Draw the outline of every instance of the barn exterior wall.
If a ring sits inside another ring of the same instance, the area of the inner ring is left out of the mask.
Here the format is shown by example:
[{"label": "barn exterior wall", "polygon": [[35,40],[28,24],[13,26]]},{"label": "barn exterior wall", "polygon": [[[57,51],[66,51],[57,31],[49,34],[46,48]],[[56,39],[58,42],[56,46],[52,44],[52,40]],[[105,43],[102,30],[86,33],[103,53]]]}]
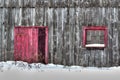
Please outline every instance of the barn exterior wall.
[{"label": "barn exterior wall", "polygon": [[[120,48],[120,4],[119,0],[0,0],[0,52],[0,61],[13,60],[14,44],[14,26],[48,26],[49,30],[49,53],[49,63],[61,64],[68,65],[92,66],[96,66],[100,67],[105,66],[116,66],[120,65],[120,52],[119,54]],[[82,30],[83,26],[90,26],[88,25],[97,26],[107,26],[108,28],[108,46],[103,50],[96,49],[92,50],[89,50],[83,47],[82,42]]]}]

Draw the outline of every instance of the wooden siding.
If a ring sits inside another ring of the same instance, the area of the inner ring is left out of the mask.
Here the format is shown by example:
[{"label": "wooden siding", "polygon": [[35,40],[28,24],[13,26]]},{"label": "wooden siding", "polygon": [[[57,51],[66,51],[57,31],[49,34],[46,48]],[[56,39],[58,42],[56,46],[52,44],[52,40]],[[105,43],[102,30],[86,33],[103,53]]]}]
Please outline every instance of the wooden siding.
[{"label": "wooden siding", "polygon": [[[14,40],[14,26],[48,26],[49,34],[48,33],[49,39],[49,63],[61,64],[68,65],[92,66],[99,66],[97,67],[106,66],[116,66],[120,65],[120,52],[119,54],[120,48],[120,4],[119,0],[0,0],[0,61],[7,60],[13,60]],[[107,26],[108,28],[108,46],[103,50],[96,49],[94,50],[90,50],[83,47],[82,42],[82,27],[85,26],[90,26],[88,25],[97,26]]]}]

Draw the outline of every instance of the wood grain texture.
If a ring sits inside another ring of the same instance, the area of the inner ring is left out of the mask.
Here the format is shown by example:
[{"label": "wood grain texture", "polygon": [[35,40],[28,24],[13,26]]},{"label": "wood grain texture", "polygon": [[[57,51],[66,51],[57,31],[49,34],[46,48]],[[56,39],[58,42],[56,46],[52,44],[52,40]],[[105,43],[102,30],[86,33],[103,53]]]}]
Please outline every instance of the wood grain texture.
[{"label": "wood grain texture", "polygon": [[[23,27],[17,26],[19,27],[15,27],[14,32],[15,35],[14,36],[15,40],[14,38],[15,42],[14,40],[14,57],[15,61],[19,61],[20,60],[25,61],[30,63],[35,62],[39,62],[46,63],[48,62],[47,58],[48,56],[47,52],[48,54],[48,47],[47,49],[48,41],[48,34],[47,36],[48,32],[47,27]],[[7,57],[9,57],[8,54]]]},{"label": "wood grain texture", "polygon": [[[49,46],[49,51],[48,49],[49,57],[49,63],[61,64],[68,65],[92,66],[96,66],[101,67],[106,66],[104,67],[115,66],[119,66],[120,64],[120,52],[119,54],[120,48],[120,27],[119,29],[120,23],[120,4],[119,0],[0,0],[0,61],[7,60],[13,60],[14,43],[14,30],[13,32],[14,26],[48,26],[48,30],[49,34],[48,33],[49,39],[48,38]],[[108,32],[108,44],[106,48],[102,50],[95,49],[89,50],[83,47],[82,38],[83,32],[82,30],[83,26],[107,26]]]}]

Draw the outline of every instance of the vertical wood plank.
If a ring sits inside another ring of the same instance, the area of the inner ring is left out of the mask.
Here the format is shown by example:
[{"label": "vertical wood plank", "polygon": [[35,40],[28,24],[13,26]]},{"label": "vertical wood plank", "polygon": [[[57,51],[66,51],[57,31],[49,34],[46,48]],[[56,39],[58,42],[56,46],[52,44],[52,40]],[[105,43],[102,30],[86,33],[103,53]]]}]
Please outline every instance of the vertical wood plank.
[{"label": "vertical wood plank", "polygon": [[119,57],[118,44],[118,33],[117,22],[116,22],[118,19],[117,15],[118,17],[118,12],[116,8],[113,8],[112,10],[113,16],[112,20],[113,24],[113,37],[112,41],[113,45],[112,49],[113,51],[113,62],[115,66],[118,66],[119,60],[118,55]]},{"label": "vertical wood plank", "polygon": [[79,60],[80,48],[80,42],[81,44],[80,39],[80,32],[79,25],[80,27],[79,22],[79,16],[80,8],[77,8],[76,6],[75,11],[75,34],[76,38],[74,51],[76,51],[74,55],[75,56],[74,60],[75,60],[74,64],[77,65],[79,64]]},{"label": "vertical wood plank", "polygon": [[63,11],[63,15],[62,20],[63,18],[62,23],[62,32],[63,30],[62,39],[63,42],[62,47],[62,62],[65,66],[66,64],[66,50],[65,52],[66,48],[66,45],[65,47],[66,42],[65,38],[66,40],[66,32],[65,28],[66,30],[67,17],[67,8],[64,8]]},{"label": "vertical wood plank", "polygon": [[66,65],[65,58],[65,48],[66,50],[65,45],[65,30],[67,19],[67,8],[64,8],[62,12],[62,50],[61,48],[62,52],[62,64]]},{"label": "vertical wood plank", "polygon": [[113,38],[113,29],[111,24],[112,16],[111,18],[112,14],[112,8],[107,8],[106,11],[106,18],[108,29],[108,53],[106,57],[107,57],[107,66],[112,66],[113,64],[113,56],[112,58],[113,54],[112,48],[113,46],[112,40]]},{"label": "vertical wood plank", "polygon": [[[119,62],[119,66],[120,64],[120,27],[116,27],[118,28],[118,46],[119,56],[119,60],[118,58]],[[120,21],[120,9],[118,9],[118,21]],[[119,22],[117,26],[120,26],[120,24]]]},{"label": "vertical wood plank", "polygon": [[54,8],[53,11],[53,29],[54,27],[53,32],[53,63],[57,64],[57,19],[56,8]]},{"label": "vertical wood plank", "polygon": [[76,25],[75,27],[74,13],[75,12],[74,8],[69,8],[69,16],[68,14],[69,21],[68,25],[69,25],[68,31],[69,37],[68,36],[69,40],[67,41],[69,41],[68,45],[69,43],[69,53],[68,51],[69,55],[69,63],[71,66],[74,62],[74,45],[75,41],[74,39],[75,37],[74,35],[75,31],[74,33],[75,29]]},{"label": "vertical wood plank", "polygon": [[4,7],[4,0],[0,0],[0,7]]},{"label": "vertical wood plank", "polygon": [[0,37],[1,35],[0,40],[1,40],[0,43],[0,60],[3,60],[4,50],[4,38],[3,40],[4,36],[4,9],[0,9]]},{"label": "vertical wood plank", "polygon": [[80,37],[80,41],[79,45],[80,47],[79,52],[80,50],[78,57],[79,55],[79,59],[78,62],[79,60],[79,65],[83,65],[84,63],[83,64],[84,60],[83,58],[84,54],[84,52],[83,54],[84,50],[83,47],[84,49],[83,45],[82,41],[83,43],[83,38],[82,34],[83,36],[82,32],[83,33],[82,29],[84,25],[83,22],[84,24],[83,20],[84,22],[84,15],[83,17],[84,13],[84,8],[80,8],[79,11],[79,33],[80,33],[78,37]]},{"label": "vertical wood plank", "polygon": [[37,27],[37,25],[42,26],[43,24],[43,16],[44,16],[43,12],[43,8],[36,7],[35,10],[35,15],[36,13],[35,20],[36,23],[35,24]]},{"label": "vertical wood plank", "polygon": [[22,11],[22,25],[28,26],[35,25],[35,15],[34,12],[35,14],[35,9],[31,8],[23,8]]},{"label": "vertical wood plank", "polygon": [[62,33],[63,35],[62,28],[62,22],[63,18],[62,20],[63,13],[62,10],[63,12],[62,8],[57,8],[56,12],[57,16],[57,27],[56,31],[57,41],[57,46],[56,44],[57,50],[57,60],[58,62],[56,63],[62,63],[62,49],[61,51],[62,47],[62,43],[63,45],[62,40]]},{"label": "vertical wood plank", "polygon": [[48,10],[48,26],[49,30],[48,28],[49,32],[48,30],[49,34],[48,33],[49,37],[48,35],[49,39],[48,43],[49,45],[48,44],[49,48],[49,54],[48,52],[49,56],[49,62],[53,63],[53,10],[54,9],[50,8]]},{"label": "vertical wood plank", "polygon": [[[7,51],[10,50],[10,46],[9,48],[8,46],[10,42],[9,42],[10,38],[9,37],[11,36],[7,33],[11,30],[8,29],[10,28],[9,23],[12,23],[8,21],[11,19],[9,18],[10,12],[9,13],[10,10],[6,8],[4,8],[4,16],[5,14],[4,19],[4,42],[5,40],[4,45],[4,61],[8,60],[7,59]],[[8,39],[8,38],[9,38],[9,39]]]}]

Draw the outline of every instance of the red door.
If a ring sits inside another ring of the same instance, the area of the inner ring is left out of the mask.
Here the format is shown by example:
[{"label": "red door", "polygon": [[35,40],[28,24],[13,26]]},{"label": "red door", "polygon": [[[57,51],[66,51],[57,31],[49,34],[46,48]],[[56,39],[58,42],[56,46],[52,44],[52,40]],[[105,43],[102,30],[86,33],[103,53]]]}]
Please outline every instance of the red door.
[{"label": "red door", "polygon": [[15,48],[14,59],[16,60],[20,60],[30,62],[37,62],[38,60],[38,56],[37,58],[38,54],[37,55],[38,52],[38,47],[37,49],[38,45],[38,36],[37,38],[38,33],[38,29],[34,28],[36,29],[28,28],[23,27],[25,28],[21,28],[17,27],[19,28],[15,28],[14,32],[15,30],[14,48]]},{"label": "red door", "polygon": [[49,63],[48,62],[48,28],[46,27],[15,27],[14,32],[14,57],[15,61],[25,61],[30,63],[35,62]]}]

